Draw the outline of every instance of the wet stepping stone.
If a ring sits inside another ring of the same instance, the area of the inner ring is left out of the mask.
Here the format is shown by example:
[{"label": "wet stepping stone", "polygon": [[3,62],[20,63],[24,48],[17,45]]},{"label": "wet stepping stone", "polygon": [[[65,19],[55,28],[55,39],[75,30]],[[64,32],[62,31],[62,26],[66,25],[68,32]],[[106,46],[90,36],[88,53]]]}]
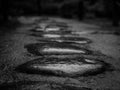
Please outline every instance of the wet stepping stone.
[{"label": "wet stepping stone", "polygon": [[25,47],[28,51],[29,52],[35,55],[65,55],[63,54],[67,55],[72,54],[70,55],[75,54],[80,54],[80,55],[84,54],[88,55],[86,54],[92,54],[93,52],[89,50],[75,46],[67,44],[61,43],[39,43],[35,44],[30,44],[25,46]]},{"label": "wet stepping stone", "polygon": [[54,31],[60,31],[62,29],[59,27],[56,26],[52,27],[46,27],[45,31],[47,32]]},{"label": "wet stepping stone", "polygon": [[47,37],[52,36],[56,35],[54,36],[58,35],[61,36],[59,35],[64,35],[71,34],[71,31],[56,31],[58,32],[50,31],[51,32],[40,31],[36,32],[38,31],[31,30],[35,33],[30,34],[30,36],[41,37],[47,36]]},{"label": "wet stepping stone", "polygon": [[47,23],[41,23],[39,24],[33,29],[30,31],[39,32],[45,31],[45,29],[47,25]]},{"label": "wet stepping stone", "polygon": [[67,30],[69,29],[65,27],[62,27],[54,25],[49,25],[46,27],[46,31],[58,31],[62,30],[60,31]]},{"label": "wet stepping stone", "polygon": [[70,30],[65,30],[58,27],[52,28],[43,28],[39,27],[38,29],[38,27],[31,30],[33,32],[38,32],[43,34],[47,33],[52,34],[71,34],[72,31]]},{"label": "wet stepping stone", "polygon": [[[66,38],[66,39],[69,39],[70,40],[71,39],[75,40],[75,39],[80,39],[80,37],[79,36],[73,35],[71,33],[70,34],[62,34],[62,31],[61,34],[54,34],[53,32],[51,35],[50,33],[39,33],[39,34],[32,34],[32,36],[36,36],[36,37],[51,38],[55,39],[55,38],[63,38],[64,39]],[[69,39],[69,38],[71,38]],[[76,38],[74,39],[74,38]],[[81,40],[82,40],[82,39]]]},{"label": "wet stepping stone", "polygon": [[64,38],[60,37],[55,37],[57,38],[48,39],[50,38],[46,39],[39,39],[40,43],[41,41],[46,42],[56,42],[60,43],[73,44],[71,45],[77,44],[81,45],[86,44],[88,44],[92,42],[92,41],[86,38],[80,37],[76,38],[78,37],[73,38],[73,37],[66,38],[62,37]]},{"label": "wet stepping stone", "polygon": [[19,67],[18,66],[16,70],[17,70],[24,73],[33,74],[37,74],[50,75],[65,76],[71,77],[78,76],[94,75],[95,75],[100,73],[104,71],[105,71],[106,67],[107,64],[102,61],[96,60],[87,59],[83,58],[65,59],[55,58],[50,58],[51,57],[47,58],[41,58],[34,60],[31,61],[21,65]]},{"label": "wet stepping stone", "polygon": [[43,33],[50,34],[61,34],[59,35],[71,34],[71,31],[69,30],[62,30],[58,31],[53,31],[45,32]]},{"label": "wet stepping stone", "polygon": [[70,43],[73,44],[71,43],[82,44],[87,44],[93,42],[91,40],[86,38],[80,37],[63,37],[59,39],[54,40],[58,42],[63,42]]},{"label": "wet stepping stone", "polygon": [[60,38],[58,39],[62,38],[68,40],[72,40],[70,41],[75,40],[82,40],[84,39],[76,35],[74,35],[70,33],[64,32],[63,35],[61,31],[61,34],[57,33],[59,34],[53,33],[42,33],[34,34],[36,33],[30,35],[32,35],[33,36],[47,38],[54,38],[52,39],[58,38],[56,39]]},{"label": "wet stepping stone", "polygon": [[66,40],[62,40],[62,38],[53,39],[49,39],[45,38],[47,39],[43,38],[40,38],[38,39],[39,43],[49,43],[47,44],[52,43],[66,44],[73,45],[73,46],[78,45],[80,48],[81,46],[84,47],[86,46],[82,46],[87,44],[91,42],[89,41],[82,40],[80,41],[72,41]]},{"label": "wet stepping stone", "polygon": [[43,34],[43,37],[46,38],[60,38],[62,36],[58,34]]},{"label": "wet stepping stone", "polygon": [[31,34],[29,35],[34,36],[44,38],[50,38],[48,39],[54,38],[54,39],[62,37],[62,35],[58,34],[49,34],[43,33],[40,33],[36,34]]}]

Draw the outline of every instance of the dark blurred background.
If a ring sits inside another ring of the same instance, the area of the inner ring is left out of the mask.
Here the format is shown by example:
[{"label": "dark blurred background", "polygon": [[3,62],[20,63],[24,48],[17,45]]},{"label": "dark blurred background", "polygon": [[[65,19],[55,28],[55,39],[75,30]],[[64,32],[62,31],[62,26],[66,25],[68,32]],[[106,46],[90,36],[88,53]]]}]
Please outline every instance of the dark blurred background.
[{"label": "dark blurred background", "polygon": [[23,16],[42,16],[46,15],[49,16],[59,16],[65,18],[73,18],[81,20],[86,19],[93,18],[91,19],[98,18],[105,18],[112,21],[113,26],[119,26],[120,12],[120,1],[118,0],[0,0],[0,20],[1,22],[5,22],[9,20],[14,17]]}]

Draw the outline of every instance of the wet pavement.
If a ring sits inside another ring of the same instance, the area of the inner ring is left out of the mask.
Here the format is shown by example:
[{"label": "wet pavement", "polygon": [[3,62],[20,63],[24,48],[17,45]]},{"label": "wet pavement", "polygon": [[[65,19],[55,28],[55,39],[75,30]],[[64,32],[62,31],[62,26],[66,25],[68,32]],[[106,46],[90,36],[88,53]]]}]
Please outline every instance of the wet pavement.
[{"label": "wet pavement", "polygon": [[[120,42],[118,42],[120,37],[112,32],[106,33],[102,34],[98,26],[91,25],[73,20],[67,20],[60,18],[54,18],[42,17],[44,18],[36,17],[25,17],[17,19],[21,22],[21,25],[13,29],[5,28],[1,28],[0,37],[0,90],[120,90],[120,79],[119,81],[120,68],[119,45]],[[93,30],[90,29],[93,28]]]}]

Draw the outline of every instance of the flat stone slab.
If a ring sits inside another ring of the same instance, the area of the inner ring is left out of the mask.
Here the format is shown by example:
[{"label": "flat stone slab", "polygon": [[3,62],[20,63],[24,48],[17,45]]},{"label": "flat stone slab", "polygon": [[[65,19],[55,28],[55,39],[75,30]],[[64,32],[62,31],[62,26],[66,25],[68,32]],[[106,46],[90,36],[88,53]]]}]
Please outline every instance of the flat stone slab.
[{"label": "flat stone slab", "polygon": [[[53,43],[54,42],[63,43],[75,45],[74,44],[82,45],[91,43],[93,42],[89,39],[81,37],[74,37],[76,38],[70,37],[69,38],[65,37],[66,38],[59,36],[61,35],[55,36],[51,36],[51,39],[50,36],[48,35],[49,38],[48,39],[46,35],[46,38],[41,37],[41,38],[37,40],[40,42],[52,42]],[[36,34],[31,34],[32,36],[36,36]]]},{"label": "flat stone slab", "polygon": [[21,72],[25,73],[34,74],[44,74],[48,75],[51,74],[49,75],[65,76],[71,76],[69,77],[74,76],[72,77],[77,76],[92,75],[94,75],[100,73],[104,71],[106,66],[106,65],[107,64],[102,61],[88,59],[82,58],[66,59],[54,58],[48,57],[50,58],[41,58],[34,60],[31,61],[19,66],[17,69],[18,70]]},{"label": "flat stone slab", "polygon": [[[84,45],[86,45],[92,42],[93,41],[91,41],[88,39],[89,40],[85,39],[85,41],[83,37],[83,40],[79,41],[72,40],[74,41],[69,40],[65,40],[61,38],[59,39],[48,39],[40,38],[38,39],[39,43],[57,43],[62,44],[62,43],[71,45],[81,47],[82,45],[83,48],[87,46]],[[82,39],[82,38],[81,37],[81,39]]]},{"label": "flat stone slab", "polygon": [[60,30],[64,31],[62,30],[67,30],[67,26],[62,24],[63,23],[53,22],[50,23],[49,21],[49,23],[47,22],[43,22],[45,23],[40,23],[33,29],[32,30],[32,31],[37,32],[42,32],[40,31],[49,32],[53,31],[51,32],[62,31]]},{"label": "flat stone slab", "polygon": [[55,24],[56,25],[53,24],[51,24],[46,27],[46,31],[57,31],[64,30],[68,30],[70,28],[67,26],[63,26]]},{"label": "flat stone slab", "polygon": [[86,38],[80,37],[62,37],[64,38],[56,39],[56,41],[61,42],[71,43],[82,44],[87,44],[93,42],[91,40]]},{"label": "flat stone slab", "polygon": [[[70,42],[70,41],[74,41],[79,43],[79,40],[81,44],[83,42],[83,43],[86,43],[87,40],[87,43],[92,41],[90,39],[84,38],[70,33],[70,34],[62,34],[62,33],[61,34],[54,34],[54,33],[52,34],[47,33],[47,34],[42,34],[41,36],[38,37],[43,37],[43,38],[53,38],[54,39],[64,40],[64,41],[67,41]],[[85,42],[83,42],[84,40]],[[82,42],[81,41],[82,41]]]},{"label": "flat stone slab", "polygon": [[25,47],[28,51],[29,52],[35,55],[67,55],[72,54],[70,55],[74,54],[78,54],[82,55],[83,54],[87,55],[88,54],[92,54],[92,51],[86,49],[71,45],[62,43],[37,43],[35,44],[30,44],[25,46]]},{"label": "flat stone slab", "polygon": [[38,31],[30,30],[34,33],[30,34],[30,36],[38,37],[49,38],[55,38],[55,36],[64,37],[62,36],[67,35],[71,34],[71,31],[70,30],[64,31],[58,31],[56,32],[52,31],[48,32],[42,31],[36,32]]},{"label": "flat stone slab", "polygon": [[[87,44],[93,42],[89,39],[85,38],[72,35],[70,32],[62,32],[64,33],[60,32],[61,33],[57,32],[59,33],[38,33],[30,34],[31,36],[40,37],[44,39],[44,38],[47,39],[52,39],[53,41],[60,42],[72,43],[81,44]],[[65,33],[66,33],[66,34],[65,35]],[[67,36],[68,36],[68,37],[67,38]]]},{"label": "flat stone slab", "polygon": [[67,32],[71,32],[69,33],[70,35],[72,31],[71,30],[58,27],[53,27],[49,28],[45,27],[47,28],[38,27],[36,27],[30,31],[34,32],[38,32],[51,33],[60,33],[61,31],[61,34]]},{"label": "flat stone slab", "polygon": [[58,34],[50,33],[52,34],[42,32],[38,33],[34,33],[29,35],[31,36],[44,38],[50,38],[48,39],[54,38],[52,39],[57,38],[63,37],[59,34]]}]

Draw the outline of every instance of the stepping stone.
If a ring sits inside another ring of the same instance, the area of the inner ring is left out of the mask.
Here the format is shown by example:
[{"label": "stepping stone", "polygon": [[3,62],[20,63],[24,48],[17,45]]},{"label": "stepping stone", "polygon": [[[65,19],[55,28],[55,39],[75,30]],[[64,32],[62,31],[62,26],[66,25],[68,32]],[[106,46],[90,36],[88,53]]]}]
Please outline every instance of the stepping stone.
[{"label": "stepping stone", "polygon": [[62,30],[58,31],[53,31],[45,32],[43,33],[49,34],[53,34],[66,35],[71,34],[71,31],[69,30]]},{"label": "stepping stone", "polygon": [[52,39],[50,38],[54,39],[63,37],[64,36],[59,34],[55,34],[43,33],[40,33],[36,34],[30,34],[33,36],[45,38]]},{"label": "stepping stone", "polygon": [[48,27],[44,30],[47,32],[54,31],[60,31],[62,29],[58,27],[54,27],[48,28]]},{"label": "stepping stone", "polygon": [[57,27],[47,28],[37,27],[33,29],[30,31],[37,32],[49,33],[56,34],[64,34],[62,33],[67,34],[71,34],[72,31],[65,29]]},{"label": "stepping stone", "polygon": [[67,34],[63,33],[63,35],[61,31],[61,34],[49,33],[45,33],[33,34],[35,36],[46,38],[47,38],[51,39],[49,38],[57,39],[55,38],[59,39],[57,38],[61,39],[60,38],[63,40],[65,39],[68,40],[72,40],[70,41],[75,40],[83,40],[83,38],[81,38],[78,36],[74,35],[70,33]]},{"label": "stepping stone", "polygon": [[[58,34],[51,32],[53,33],[43,33],[45,32],[30,34],[33,36],[47,38],[52,39],[50,38],[54,39],[58,38],[56,39],[60,38],[59,39],[61,38],[62,40],[66,39],[67,40],[72,40],[70,41],[75,40],[83,40],[83,38],[81,38],[78,36],[71,34],[70,31],[62,33],[62,30],[60,34],[59,32]],[[88,39],[86,39],[87,40],[88,42]],[[84,38],[84,40],[85,40],[85,39]],[[90,41],[91,40],[89,40],[89,41]],[[62,39],[62,38],[63,38],[63,39]]]},{"label": "stepping stone", "polygon": [[49,25],[46,27],[46,31],[59,31],[62,30],[60,31],[67,30],[68,30],[68,27],[63,27],[56,25]]},{"label": "stepping stone", "polygon": [[61,35],[57,34],[43,34],[43,37],[46,38],[58,38],[63,37]]},{"label": "stepping stone", "polygon": [[38,43],[34,44],[30,44],[25,46],[25,47],[28,51],[29,52],[35,55],[41,56],[42,54],[42,56],[45,55],[68,55],[71,54],[69,55],[77,54],[82,55],[83,54],[87,54],[85,55],[90,54],[94,53],[93,52],[89,50],[75,46],[67,44],[61,43]]},{"label": "stepping stone", "polygon": [[55,25],[47,25],[46,27],[46,31],[60,31],[62,28]]},{"label": "stepping stone", "polygon": [[71,31],[66,30],[68,31],[56,31],[58,32],[50,31],[51,32],[39,31],[38,32],[33,30],[31,31],[36,32],[38,33],[34,33],[30,34],[31,36],[40,37],[44,37],[44,34],[46,36],[47,35],[51,35],[49,36],[54,35],[52,36],[57,35],[64,35],[71,34]]},{"label": "stepping stone", "polygon": [[62,42],[72,43],[83,44],[87,44],[93,42],[91,40],[86,38],[80,37],[65,37],[61,38],[58,40],[55,41]]},{"label": "stepping stone", "polygon": [[34,60],[31,61],[21,65],[19,67],[18,66],[16,70],[17,70],[24,73],[33,74],[37,74],[50,75],[65,76],[71,77],[78,76],[94,75],[95,75],[104,71],[105,71],[107,66],[106,66],[107,64],[102,61],[88,59],[82,58],[66,59],[54,58],[50,58],[51,57],[47,58],[41,58]]},{"label": "stepping stone", "polygon": [[47,23],[41,23],[39,24],[33,29],[30,31],[39,32],[45,31],[45,29],[47,25]]},{"label": "stepping stone", "polygon": [[[55,31],[47,32],[42,31],[40,32],[41,31],[37,32],[36,31],[33,33],[28,35],[30,35],[31,36],[44,38],[44,34],[46,36],[47,35],[51,35],[49,36],[53,35],[58,35],[59,36],[60,35],[71,34],[71,31],[63,31],[53,32]],[[53,39],[55,39],[54,37]],[[50,38],[51,37],[49,37],[49,38]]]},{"label": "stepping stone", "polygon": [[77,45],[78,44],[79,45],[88,44],[92,42],[92,41],[86,38],[81,37],[77,38],[72,38],[74,37],[69,38],[65,38],[59,37],[60,38],[56,38],[48,39],[50,38],[46,39],[48,38],[44,39],[42,38],[38,40],[41,42],[50,42],[54,43],[52,42],[64,43],[73,45]]}]

